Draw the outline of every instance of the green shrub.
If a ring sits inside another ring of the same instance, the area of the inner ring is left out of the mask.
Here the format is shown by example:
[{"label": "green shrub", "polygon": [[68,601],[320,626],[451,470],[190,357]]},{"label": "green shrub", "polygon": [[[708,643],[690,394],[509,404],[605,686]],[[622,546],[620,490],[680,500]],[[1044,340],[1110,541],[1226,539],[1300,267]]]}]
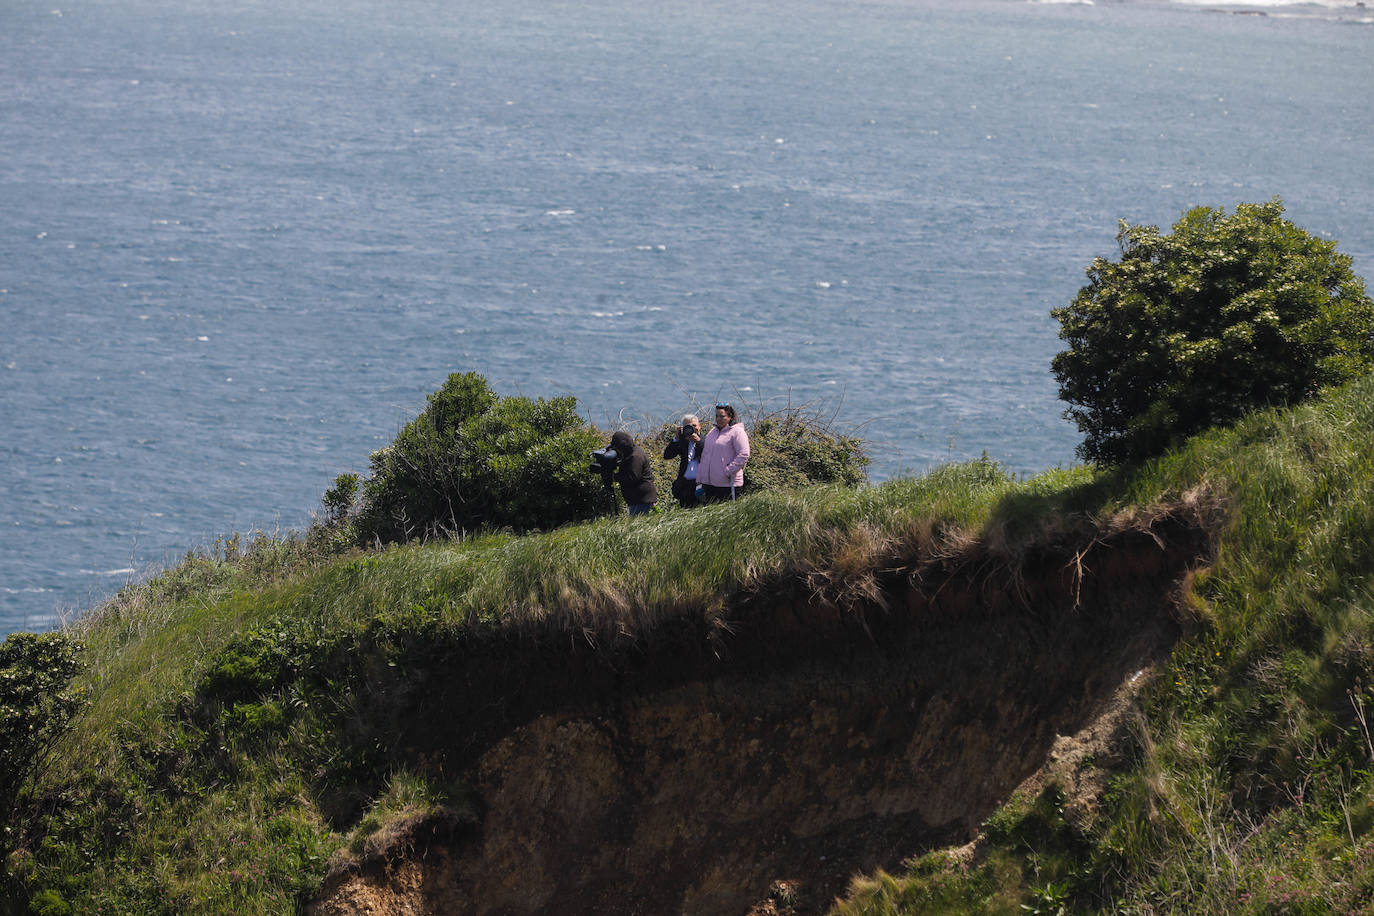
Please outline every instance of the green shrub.
[{"label": "green shrub", "polygon": [[32,912],[37,916],[70,916],[71,908],[56,890],[46,889],[34,895],[29,905]]},{"label": "green shrub", "polygon": [[71,681],[81,669],[82,644],[59,632],[42,634],[13,633],[0,646],[0,869],[30,823],[24,811],[31,793],[51,761],[57,744],[86,703],[84,691],[68,688]]},{"label": "green shrub", "polygon": [[[549,528],[595,515],[599,506],[600,482],[586,470],[589,452],[602,444],[602,435],[578,417],[575,397],[533,400],[523,397],[497,397],[480,374],[454,374],[429,399],[425,410],[401,430],[392,444],[371,455],[371,475],[364,481],[354,530],[361,541],[399,542],[449,532],[510,527],[518,531]],[[350,475],[342,475],[326,495],[326,509],[337,521],[353,502]]]},{"label": "green shrub", "polygon": [[359,478],[357,474],[345,473],[336,478],[332,487],[326,490],[322,500],[329,522],[336,523],[346,520],[353,509],[359,492]]},{"label": "green shrub", "polygon": [[1071,405],[1066,411],[1086,437],[1078,452],[1087,460],[1119,462],[1151,458],[1183,439],[1213,426],[1229,424],[1256,406],[1290,406],[1369,370],[1374,363],[1374,302],[1333,242],[1318,239],[1283,218],[1283,204],[1277,199],[1265,204],[1240,204],[1233,215],[1201,206],[1185,212],[1167,236],[1154,227],[1122,224],[1116,237],[1122,253],[1119,263],[1097,257],[1087,271],[1089,281],[1069,306],[1052,310],[1068,348],[1052,360],[1062,399]]}]

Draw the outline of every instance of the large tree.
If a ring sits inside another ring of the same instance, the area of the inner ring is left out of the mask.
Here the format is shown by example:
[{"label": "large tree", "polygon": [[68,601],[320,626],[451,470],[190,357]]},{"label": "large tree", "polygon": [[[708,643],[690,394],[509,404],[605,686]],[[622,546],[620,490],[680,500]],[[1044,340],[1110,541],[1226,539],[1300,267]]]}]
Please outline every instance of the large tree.
[{"label": "large tree", "polygon": [[1153,226],[1120,224],[1120,261],[1096,258],[1087,270],[1089,281],[1068,306],[1052,310],[1068,348],[1053,358],[1053,369],[1070,416],[1086,436],[1078,452],[1087,460],[1110,462],[1136,461],[1156,455],[1177,441],[1215,425],[1231,423],[1253,407],[1291,405],[1374,366],[1374,306],[1349,257],[1337,252],[1335,243],[1314,237],[1283,217],[1283,204],[1277,198],[1265,204],[1240,204],[1229,217],[1221,208],[1198,207],[1185,212],[1168,235]]}]

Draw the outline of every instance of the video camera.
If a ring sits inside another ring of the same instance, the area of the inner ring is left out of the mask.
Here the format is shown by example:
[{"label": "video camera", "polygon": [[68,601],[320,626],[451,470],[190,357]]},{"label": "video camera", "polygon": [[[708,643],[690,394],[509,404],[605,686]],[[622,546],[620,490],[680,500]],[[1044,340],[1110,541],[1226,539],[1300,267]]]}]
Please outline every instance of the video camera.
[{"label": "video camera", "polygon": [[620,461],[620,456],[616,450],[608,446],[591,452],[591,464],[588,471],[605,475],[613,472]]}]

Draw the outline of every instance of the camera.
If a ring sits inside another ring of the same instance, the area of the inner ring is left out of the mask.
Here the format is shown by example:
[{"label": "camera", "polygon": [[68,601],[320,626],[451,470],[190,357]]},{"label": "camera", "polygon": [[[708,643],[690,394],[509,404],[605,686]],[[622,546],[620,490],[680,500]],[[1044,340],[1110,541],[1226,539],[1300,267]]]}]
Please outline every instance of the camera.
[{"label": "camera", "polygon": [[620,459],[618,452],[614,448],[606,447],[591,452],[592,461],[589,470],[593,472],[608,473],[614,471]]}]

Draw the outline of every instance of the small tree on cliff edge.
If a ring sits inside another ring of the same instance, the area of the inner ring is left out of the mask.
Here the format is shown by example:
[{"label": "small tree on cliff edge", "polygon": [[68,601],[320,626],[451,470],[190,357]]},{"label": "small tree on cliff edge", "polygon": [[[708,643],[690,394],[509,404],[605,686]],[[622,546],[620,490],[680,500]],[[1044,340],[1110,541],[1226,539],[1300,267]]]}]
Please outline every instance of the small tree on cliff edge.
[{"label": "small tree on cliff edge", "polygon": [[1335,243],[1315,238],[1283,217],[1283,204],[1276,199],[1264,204],[1240,204],[1232,217],[1219,208],[1198,207],[1185,212],[1167,236],[1153,226],[1130,226],[1123,221],[1117,236],[1121,261],[1096,258],[1087,271],[1089,282],[1068,306],[1052,310],[1067,346],[1051,363],[1070,417],[1087,436],[1078,453],[1087,460],[1111,462],[1136,461],[1156,455],[1178,441],[1215,425],[1230,423],[1254,407],[1291,405],[1374,367],[1374,305],[1346,255],[1337,253]]},{"label": "small tree on cliff edge", "polygon": [[586,471],[589,452],[603,443],[602,433],[587,426],[577,413],[575,397],[532,400],[521,396],[497,397],[481,374],[451,374],[440,389],[428,396],[427,408],[399,432],[393,443],[370,456],[371,474],[359,488],[356,475],[340,475],[324,500],[334,524],[346,523],[354,501],[360,494],[361,505],[352,525],[357,540],[392,542],[456,531],[509,528],[519,531],[546,528],[594,516],[602,507],[599,480]]}]

